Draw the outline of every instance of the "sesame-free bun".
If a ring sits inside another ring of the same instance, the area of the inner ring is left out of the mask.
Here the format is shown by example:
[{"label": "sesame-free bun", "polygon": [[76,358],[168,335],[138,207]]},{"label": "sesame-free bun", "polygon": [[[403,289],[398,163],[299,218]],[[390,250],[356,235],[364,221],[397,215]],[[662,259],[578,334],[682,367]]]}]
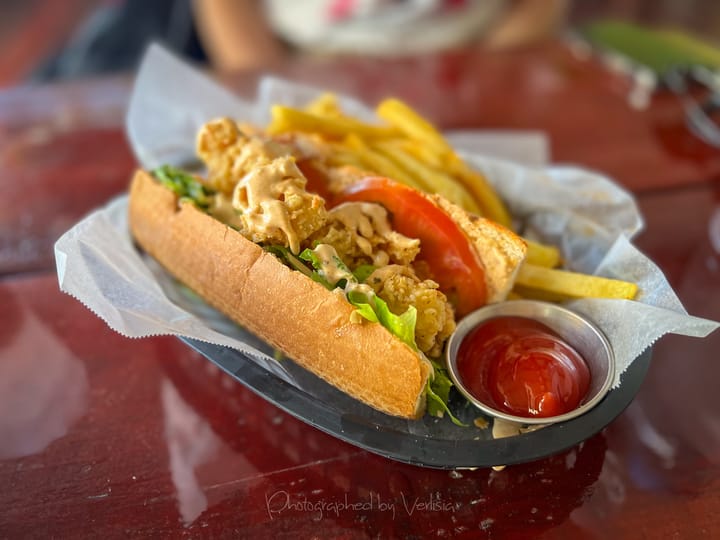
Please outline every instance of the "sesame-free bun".
[{"label": "sesame-free bun", "polygon": [[302,366],[353,397],[387,414],[409,418],[421,417],[425,408],[425,388],[430,368],[420,356],[378,323],[350,321],[354,309],[342,295],[328,290],[301,273],[288,268],[275,257],[231,228],[186,202],[180,203],[176,195],[156,181],[145,171],[139,170],[135,174],[130,187],[129,214],[130,230],[138,245],[175,277],[228,317],[266,341]]},{"label": "sesame-free bun", "polygon": [[471,214],[454,204],[437,195],[426,196],[448,214],[465,234],[472,244],[484,267],[487,292],[487,303],[495,303],[505,300],[514,284],[516,275],[527,254],[527,244],[522,238],[507,228],[488,219]]}]

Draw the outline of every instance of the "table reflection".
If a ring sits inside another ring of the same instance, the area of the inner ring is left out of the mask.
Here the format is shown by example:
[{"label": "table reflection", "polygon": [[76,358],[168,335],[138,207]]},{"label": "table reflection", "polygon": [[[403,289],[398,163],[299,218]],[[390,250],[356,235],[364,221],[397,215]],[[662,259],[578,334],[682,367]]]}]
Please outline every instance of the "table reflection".
[{"label": "table reflection", "polygon": [[9,459],[32,455],[41,452],[54,441],[66,435],[71,427],[87,411],[89,383],[85,367],[54,333],[52,329],[25,306],[18,294],[9,288],[0,285],[0,352],[4,360],[0,363],[0,459]]},{"label": "table reflection", "polygon": [[[425,469],[391,461],[357,449],[316,430],[308,430],[305,425],[260,399],[197,354],[161,362],[170,382],[162,383],[170,461],[181,513],[190,530],[202,528],[210,515],[227,514],[234,505],[240,507],[245,531],[253,531],[246,523],[264,524],[263,532],[285,530],[289,525],[299,534],[310,534],[320,524],[333,530],[348,530],[359,526],[371,536],[456,533],[482,530],[501,535],[523,528],[522,537],[530,538],[566,520],[588,496],[603,470],[606,450],[605,436],[601,433],[574,448],[541,461],[514,466],[498,472],[490,469],[455,471]],[[553,494],[537,498],[538,493]]]}]

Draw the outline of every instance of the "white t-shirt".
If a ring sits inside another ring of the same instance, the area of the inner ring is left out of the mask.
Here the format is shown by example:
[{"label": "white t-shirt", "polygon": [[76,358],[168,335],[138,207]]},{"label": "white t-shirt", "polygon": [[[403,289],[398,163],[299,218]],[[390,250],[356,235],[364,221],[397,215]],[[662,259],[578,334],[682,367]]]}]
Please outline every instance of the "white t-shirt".
[{"label": "white t-shirt", "polygon": [[415,53],[451,48],[480,39],[501,13],[505,4],[505,0],[265,0],[265,8],[268,19],[274,31],[291,45],[306,51],[322,53],[355,53],[385,55]]}]

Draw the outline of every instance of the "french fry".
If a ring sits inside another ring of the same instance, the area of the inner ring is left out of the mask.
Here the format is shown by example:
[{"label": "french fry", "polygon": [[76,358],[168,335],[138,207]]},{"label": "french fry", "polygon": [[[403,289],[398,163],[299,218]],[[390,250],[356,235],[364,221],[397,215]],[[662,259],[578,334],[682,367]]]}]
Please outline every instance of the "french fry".
[{"label": "french fry", "polygon": [[474,198],[483,216],[509,227],[511,224],[511,217],[492,187],[481,174],[467,166],[456,154],[438,153],[433,147],[427,146],[416,140],[406,140],[402,144],[407,151],[422,161],[435,168],[449,172],[457,181],[461,183]]},{"label": "french fry", "polygon": [[395,127],[410,138],[420,141],[429,146],[436,152],[441,153],[452,154],[453,150],[436,128],[419,114],[406,104],[397,99],[391,98],[382,101],[376,108],[376,114],[390,125]]},{"label": "french fry", "polygon": [[511,227],[512,220],[510,215],[504,204],[493,188],[482,174],[474,170],[470,167],[462,160],[457,156],[447,164],[448,169],[473,195],[478,205],[481,209],[482,215],[507,227]]},{"label": "french fry", "polygon": [[341,156],[334,160],[333,166],[338,167],[349,166],[353,167],[358,170],[364,170],[363,164],[356,160],[354,156],[350,157],[346,155],[345,156]]},{"label": "french fry", "polygon": [[356,153],[347,151],[343,149],[333,153],[328,159],[328,164],[332,166],[345,166],[350,165],[364,171],[368,167],[361,161]]},{"label": "french fry", "polygon": [[520,268],[517,275],[515,289],[518,294],[525,297],[555,301],[560,300],[580,298],[601,298],[634,299],[637,293],[638,288],[636,284],[619,280],[532,265],[525,263]]},{"label": "french fry", "polygon": [[[376,109],[377,115],[387,122],[387,126],[370,124],[344,115],[334,94],[328,93],[321,96],[301,110],[278,105],[271,107],[272,120],[266,131],[271,134],[299,131],[313,133],[324,139],[331,151],[327,154],[327,163],[332,166],[351,166],[363,171],[388,177],[422,191],[439,194],[470,212],[479,214],[511,228],[511,217],[504,204],[482,173],[474,170],[458,156],[436,128],[410,107],[396,99],[389,99],[380,103]],[[637,285],[629,282],[556,269],[562,262],[558,248],[526,239],[528,246],[527,256],[517,275],[515,285],[508,298],[527,298],[555,302],[579,298],[605,298],[634,299],[638,290]]]},{"label": "french fry", "polygon": [[507,300],[516,299],[528,299],[554,303],[559,303],[568,300],[567,296],[560,294],[527,287],[515,283],[514,287],[508,295]]},{"label": "french fry", "polygon": [[432,148],[422,143],[421,141],[409,139],[402,139],[398,142],[406,151],[428,165],[437,169],[443,170],[446,168],[446,164],[448,157],[446,154],[439,154]]},{"label": "french fry", "polygon": [[382,176],[384,176],[419,190],[424,189],[413,177],[413,176],[398,166],[390,159],[384,155],[368,146],[361,138],[354,134],[350,134],[345,138],[344,143],[365,167]]},{"label": "french fry", "polygon": [[335,94],[327,92],[322,94],[304,107],[304,111],[310,113],[322,116],[332,116],[339,117],[343,115],[340,105]]},{"label": "french fry", "polygon": [[483,175],[473,170],[459,158],[453,149],[438,130],[418,113],[406,104],[396,99],[385,99],[376,108],[376,114],[381,118],[404,133],[412,140],[421,142],[425,148],[422,152],[421,160],[434,164],[440,161],[444,169],[457,179],[472,196],[476,210],[464,206],[467,211],[475,211],[479,209],[481,214],[507,227],[511,226],[511,218],[503,203],[489,184]]},{"label": "french fry", "polygon": [[526,256],[525,262],[536,266],[540,266],[548,268],[553,268],[559,266],[561,259],[560,253],[558,247],[543,244],[524,238],[525,242],[527,243],[528,249]]},{"label": "french fry", "polygon": [[267,129],[268,133],[272,135],[296,131],[316,133],[329,138],[343,138],[349,133],[354,133],[364,138],[373,139],[381,139],[398,136],[396,128],[372,125],[350,117],[339,117],[320,115],[280,105],[273,105],[271,109],[271,121]]},{"label": "french fry", "polygon": [[454,203],[471,212],[479,213],[479,208],[465,188],[448,174],[430,167],[407,152],[400,146],[390,141],[375,141],[372,146],[390,159],[403,169],[412,175],[415,180],[423,187],[426,192],[439,194]]},{"label": "french fry", "polygon": [[514,289],[507,294],[506,300],[516,300],[523,299],[526,297],[524,297],[518,292]]}]

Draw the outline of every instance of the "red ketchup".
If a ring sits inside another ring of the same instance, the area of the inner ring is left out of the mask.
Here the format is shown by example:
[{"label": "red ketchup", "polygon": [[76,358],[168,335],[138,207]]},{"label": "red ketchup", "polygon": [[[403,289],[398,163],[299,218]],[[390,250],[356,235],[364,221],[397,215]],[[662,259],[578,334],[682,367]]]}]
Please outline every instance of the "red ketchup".
[{"label": "red ketchup", "polygon": [[575,409],[586,395],[590,381],[589,369],[584,359],[554,331],[542,323],[523,317],[506,316],[492,319],[481,324],[469,333],[460,345],[457,358],[457,368],[460,377],[469,392],[480,401],[498,410],[520,417],[548,417],[560,415]]}]

